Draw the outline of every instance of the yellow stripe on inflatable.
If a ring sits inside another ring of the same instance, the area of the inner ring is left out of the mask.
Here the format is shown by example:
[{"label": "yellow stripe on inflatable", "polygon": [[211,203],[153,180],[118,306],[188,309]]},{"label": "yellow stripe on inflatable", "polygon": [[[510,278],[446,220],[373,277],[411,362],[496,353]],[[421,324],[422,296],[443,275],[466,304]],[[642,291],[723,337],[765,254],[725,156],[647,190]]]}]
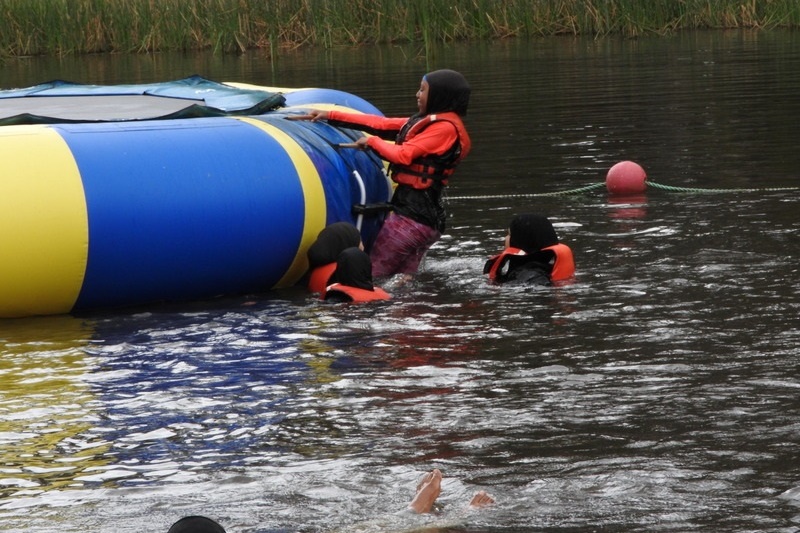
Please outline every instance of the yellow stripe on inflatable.
[{"label": "yellow stripe on inflatable", "polygon": [[4,127],[0,133],[0,160],[3,165],[0,180],[0,245],[3,255],[0,265],[0,317],[10,317],[66,313],[71,310],[80,292],[86,268],[88,249],[88,222],[86,204],[81,177],[75,161],[66,143],[55,130],[44,125]]},{"label": "yellow stripe on inflatable", "polygon": [[237,119],[257,127],[266,132],[282,146],[292,161],[299,177],[304,197],[304,204],[305,208],[303,234],[296,254],[288,270],[275,287],[283,287],[293,285],[304,274],[308,267],[306,252],[309,247],[317,237],[319,233],[325,226],[327,214],[327,208],[324,190],[318,171],[307,153],[288,134],[269,124],[261,121],[244,117],[237,117]]}]

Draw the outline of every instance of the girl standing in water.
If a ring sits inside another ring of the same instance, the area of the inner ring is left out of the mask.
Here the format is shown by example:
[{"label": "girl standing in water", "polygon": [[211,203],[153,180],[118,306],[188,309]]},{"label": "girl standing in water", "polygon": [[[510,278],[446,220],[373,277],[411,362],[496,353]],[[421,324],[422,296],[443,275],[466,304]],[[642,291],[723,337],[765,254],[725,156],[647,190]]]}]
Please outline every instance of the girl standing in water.
[{"label": "girl standing in water", "polygon": [[313,110],[305,117],[314,121],[326,120],[333,125],[359,129],[375,135],[361,138],[356,142],[360,148],[373,150],[383,159],[390,163],[389,170],[391,178],[397,183],[391,202],[392,211],[387,217],[370,250],[374,277],[380,277],[400,274],[411,275],[416,273],[426,252],[441,236],[445,229],[446,212],[442,202],[442,192],[459,163],[466,157],[471,148],[471,141],[461,117],[466,116],[471,89],[464,76],[454,70],[437,70],[424,75],[416,95],[418,111],[409,118],[388,118],[375,115],[350,113],[334,110]]}]

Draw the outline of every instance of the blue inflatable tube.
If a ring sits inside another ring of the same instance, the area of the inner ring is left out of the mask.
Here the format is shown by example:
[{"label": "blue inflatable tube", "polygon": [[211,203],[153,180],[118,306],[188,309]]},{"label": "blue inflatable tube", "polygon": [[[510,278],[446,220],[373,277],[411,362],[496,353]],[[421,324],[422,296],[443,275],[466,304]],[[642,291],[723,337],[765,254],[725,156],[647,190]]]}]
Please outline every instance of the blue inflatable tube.
[{"label": "blue inflatable tube", "polygon": [[161,118],[142,120],[57,120],[37,115],[35,119],[0,127],[0,157],[4,170],[0,182],[0,245],[10,259],[0,264],[0,318],[52,314],[256,292],[295,284],[307,268],[305,252],[322,228],[341,219],[360,225],[365,242],[370,243],[382,223],[379,216],[363,218],[354,212],[354,205],[387,202],[392,192],[381,161],[366,152],[337,146],[352,141],[361,134],[320,123],[287,120],[287,116],[318,106],[338,106],[361,112],[378,112],[372,105],[352,95],[335,91],[310,89],[286,93],[282,105],[254,116],[215,108],[208,114],[191,111],[195,118]]}]

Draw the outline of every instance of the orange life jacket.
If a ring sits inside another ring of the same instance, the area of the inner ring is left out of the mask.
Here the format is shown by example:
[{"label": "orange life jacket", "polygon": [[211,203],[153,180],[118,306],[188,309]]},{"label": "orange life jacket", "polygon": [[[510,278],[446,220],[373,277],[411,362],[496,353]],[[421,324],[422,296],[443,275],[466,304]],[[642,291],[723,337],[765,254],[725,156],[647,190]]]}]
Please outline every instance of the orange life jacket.
[{"label": "orange life jacket", "polygon": [[489,279],[493,281],[497,279],[498,272],[505,263],[509,256],[513,256],[526,255],[526,252],[518,248],[508,247],[501,252],[501,253],[490,258],[491,266],[488,272],[487,272]]},{"label": "orange life jacket", "polygon": [[[567,279],[573,276],[575,271],[574,258],[571,250],[566,244],[558,243],[558,244],[543,248],[542,250],[551,250],[555,255],[555,260],[549,276],[552,281],[558,281]],[[518,248],[509,247],[499,254],[491,258],[492,264],[488,272],[489,280],[496,280],[497,274],[510,256],[522,256],[527,255],[526,252]]]},{"label": "orange life jacket", "polygon": [[451,112],[427,115],[415,123],[410,128],[401,130],[396,142],[401,144],[417,135],[434,122],[445,121],[454,125],[456,129],[458,140],[441,155],[432,154],[415,160],[410,165],[391,164],[390,169],[392,179],[397,183],[407,185],[417,189],[427,189],[437,182],[446,185],[448,179],[454,172],[457,166],[467,155],[471,148],[471,141],[461,118],[457,113]]},{"label": "orange life jacket", "polygon": [[332,262],[315,268],[311,273],[309,279],[307,286],[310,292],[320,293],[324,296],[326,288],[329,284],[331,276],[333,275],[337,267],[337,262]]},{"label": "orange life jacket", "polygon": [[391,298],[389,294],[380,287],[375,287],[372,291],[351,286],[334,283],[326,288],[325,293],[320,297],[324,300],[327,294],[333,292],[337,292],[342,293],[349,297],[354,303],[358,303],[381,300],[388,300]]},{"label": "orange life jacket", "polygon": [[543,250],[552,250],[555,254],[555,261],[550,275],[551,281],[558,281],[567,279],[574,276],[575,270],[574,257],[571,249],[565,244],[559,243],[555,245],[543,248]]}]

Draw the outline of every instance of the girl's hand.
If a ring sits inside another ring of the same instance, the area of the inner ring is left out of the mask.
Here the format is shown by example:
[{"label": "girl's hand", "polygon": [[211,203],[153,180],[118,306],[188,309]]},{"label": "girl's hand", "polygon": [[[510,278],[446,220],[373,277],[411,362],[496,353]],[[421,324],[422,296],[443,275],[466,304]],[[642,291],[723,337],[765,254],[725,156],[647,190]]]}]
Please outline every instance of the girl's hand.
[{"label": "girl's hand", "polygon": [[329,115],[328,111],[318,110],[310,110],[307,114],[301,115],[287,115],[285,119],[292,120],[309,120],[315,122],[322,120],[328,120]]},{"label": "girl's hand", "polygon": [[311,110],[308,115],[313,122],[316,122],[322,120],[328,120],[329,116],[328,111],[320,110]]}]

